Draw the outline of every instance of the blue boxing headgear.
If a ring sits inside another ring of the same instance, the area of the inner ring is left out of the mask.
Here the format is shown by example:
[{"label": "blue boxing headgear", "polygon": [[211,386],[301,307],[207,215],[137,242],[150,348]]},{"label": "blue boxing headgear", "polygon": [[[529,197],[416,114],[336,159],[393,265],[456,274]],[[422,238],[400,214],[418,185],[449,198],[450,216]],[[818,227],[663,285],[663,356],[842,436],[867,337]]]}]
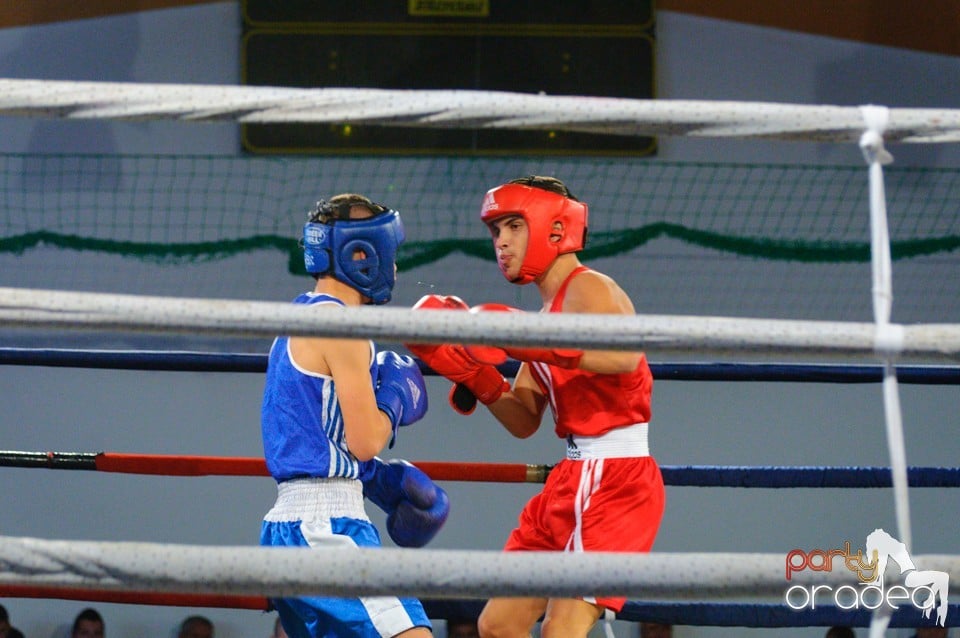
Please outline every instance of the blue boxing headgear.
[{"label": "blue boxing headgear", "polygon": [[[305,225],[303,232],[304,259],[307,272],[313,274],[331,274],[337,279],[354,287],[374,304],[384,304],[390,300],[395,281],[395,265],[397,250],[406,237],[399,213],[378,204],[369,205],[361,202],[347,202],[332,204],[321,200]],[[350,207],[359,205],[368,208],[374,213],[373,217],[362,219],[349,219]],[[363,259],[355,259],[356,251],[363,251]]]}]

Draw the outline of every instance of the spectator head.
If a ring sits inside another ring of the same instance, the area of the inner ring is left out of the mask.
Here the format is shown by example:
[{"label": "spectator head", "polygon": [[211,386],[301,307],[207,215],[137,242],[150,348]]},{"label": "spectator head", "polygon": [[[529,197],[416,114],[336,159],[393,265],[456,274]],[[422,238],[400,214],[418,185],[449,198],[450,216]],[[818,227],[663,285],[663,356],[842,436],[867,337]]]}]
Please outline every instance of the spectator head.
[{"label": "spectator head", "polygon": [[214,626],[211,620],[203,616],[196,615],[188,617],[181,623],[178,638],[214,638]]},{"label": "spectator head", "polygon": [[92,608],[87,608],[80,612],[76,617],[73,624],[71,634],[71,638],[104,638],[105,634],[105,626],[104,621],[99,612]]}]

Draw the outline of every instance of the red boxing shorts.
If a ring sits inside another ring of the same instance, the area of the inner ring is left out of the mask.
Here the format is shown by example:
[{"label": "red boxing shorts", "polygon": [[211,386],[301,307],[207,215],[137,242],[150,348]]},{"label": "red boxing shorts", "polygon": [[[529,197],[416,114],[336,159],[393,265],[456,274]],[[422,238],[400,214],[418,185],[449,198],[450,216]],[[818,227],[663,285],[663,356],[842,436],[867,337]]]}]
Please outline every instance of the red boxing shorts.
[{"label": "red boxing shorts", "polygon": [[[661,474],[656,461],[649,456],[619,458],[591,458],[584,460],[562,459],[551,471],[543,490],[531,499],[520,514],[518,527],[511,533],[504,547],[506,551],[650,552],[664,512],[665,492]],[[599,598],[585,597],[585,601],[619,612],[626,602],[626,598]]]}]

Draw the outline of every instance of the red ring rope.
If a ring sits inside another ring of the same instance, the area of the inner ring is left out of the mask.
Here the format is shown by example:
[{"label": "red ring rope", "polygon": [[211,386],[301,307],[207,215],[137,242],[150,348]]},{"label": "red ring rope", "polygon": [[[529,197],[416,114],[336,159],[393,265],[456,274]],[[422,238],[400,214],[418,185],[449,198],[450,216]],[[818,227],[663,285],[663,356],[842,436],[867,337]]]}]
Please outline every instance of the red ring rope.
[{"label": "red ring rope", "polygon": [[0,598],[30,598],[75,600],[127,604],[145,604],[149,605],[248,609],[266,611],[271,609],[267,598],[256,596],[201,594],[95,590],[47,586],[13,585],[1,585],[0,590]]},{"label": "red ring rope", "polygon": [[[222,457],[214,456],[142,454],[103,452],[97,453],[0,451],[0,466],[9,467],[90,470],[107,472],[175,476],[269,476],[264,458],[256,457]],[[552,466],[509,463],[494,463],[416,461],[412,462],[434,480],[518,483],[543,483]]]}]

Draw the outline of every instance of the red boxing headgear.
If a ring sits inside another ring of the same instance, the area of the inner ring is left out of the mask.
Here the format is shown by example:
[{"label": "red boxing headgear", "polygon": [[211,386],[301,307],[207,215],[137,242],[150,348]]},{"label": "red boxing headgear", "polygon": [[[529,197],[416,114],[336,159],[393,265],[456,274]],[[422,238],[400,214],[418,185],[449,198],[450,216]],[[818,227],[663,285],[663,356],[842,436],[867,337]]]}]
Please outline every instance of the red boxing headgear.
[{"label": "red boxing headgear", "polygon": [[[512,283],[527,284],[543,273],[558,255],[582,250],[586,240],[588,209],[586,204],[542,188],[510,183],[489,190],[484,197],[481,209],[481,220],[488,225],[496,219],[516,214],[523,218],[528,227],[529,237],[525,255],[517,278],[513,279]],[[560,241],[551,241],[554,222],[562,222],[563,229]]]}]

